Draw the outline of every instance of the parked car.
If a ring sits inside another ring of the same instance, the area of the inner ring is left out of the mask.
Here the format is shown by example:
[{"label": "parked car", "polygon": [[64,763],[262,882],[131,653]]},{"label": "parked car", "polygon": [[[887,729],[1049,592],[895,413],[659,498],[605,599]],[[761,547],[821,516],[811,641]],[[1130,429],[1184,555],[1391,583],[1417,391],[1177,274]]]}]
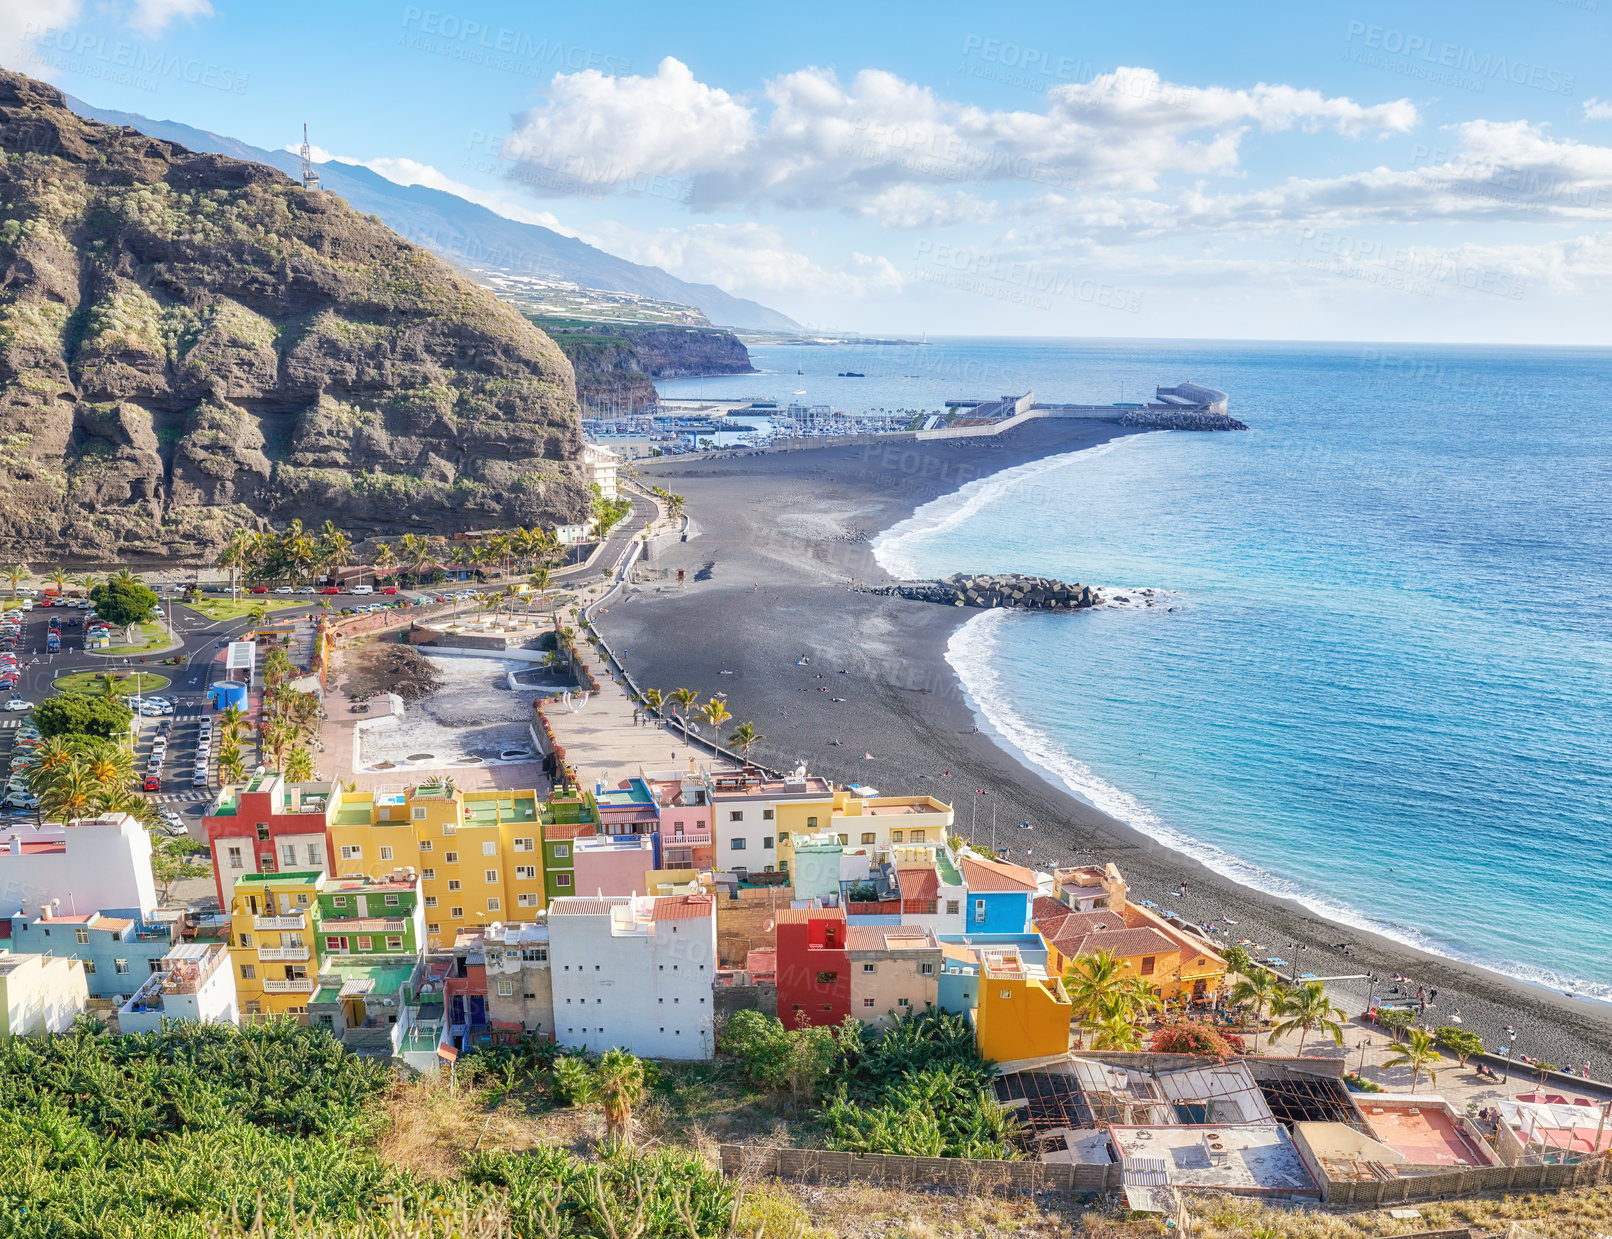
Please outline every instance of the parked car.
[{"label": "parked car", "polygon": [[396,595],[398,592],[398,587],[394,585],[389,585],[381,588],[380,592],[384,595]]},{"label": "parked car", "polygon": [[320,592],[325,595],[338,595],[342,592],[338,587],[332,586],[328,586],[321,589]]},{"label": "parked car", "polygon": [[198,771],[194,776],[192,782],[192,787],[208,787],[209,779],[206,771]]},{"label": "parked car", "polygon": [[14,698],[7,701],[2,708],[6,711],[18,712],[23,711],[32,710],[34,707],[33,703]]},{"label": "parked car", "polygon": [[142,782],[142,790],[149,793],[160,791],[160,778],[157,773],[147,773]]},{"label": "parked car", "polygon": [[314,586],[304,586],[296,590],[297,595],[312,595],[317,592]]},{"label": "parked car", "polygon": [[293,594],[295,591],[293,587],[289,585],[281,585],[283,586],[276,587],[273,592],[277,594]]}]

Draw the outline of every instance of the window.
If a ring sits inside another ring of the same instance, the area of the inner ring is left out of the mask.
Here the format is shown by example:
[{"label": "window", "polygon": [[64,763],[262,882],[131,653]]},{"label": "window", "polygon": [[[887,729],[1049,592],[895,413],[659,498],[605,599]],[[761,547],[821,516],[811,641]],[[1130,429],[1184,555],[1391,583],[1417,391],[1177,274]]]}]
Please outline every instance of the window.
[{"label": "window", "polygon": [[295,856],[295,845],[290,843],[286,843],[282,845],[282,860],[285,866],[289,867],[294,867],[296,863]]},{"label": "window", "polygon": [[899,844],[904,842],[904,832],[900,830],[892,830],[891,835],[891,840],[893,844]]},{"label": "window", "polygon": [[379,846],[379,859],[383,861],[391,861],[394,857],[394,851],[392,846],[387,845]]},{"label": "window", "polygon": [[456,834],[457,827],[455,823],[444,823],[442,832],[444,836],[450,836]]},{"label": "window", "polygon": [[903,997],[897,998],[897,1005],[903,1007],[910,1007],[910,999]]},{"label": "window", "polygon": [[243,932],[240,936],[240,944],[242,948],[251,948],[252,944],[252,934]]},{"label": "window", "polygon": [[910,831],[910,842],[917,843],[921,843],[925,841],[925,832],[920,829]]},{"label": "window", "polygon": [[255,979],[255,966],[250,964],[243,964],[241,967],[241,975],[243,979],[250,980]]},{"label": "window", "polygon": [[536,875],[536,870],[535,866],[517,866],[515,872],[515,876],[517,880],[528,880],[535,879]]},{"label": "window", "polygon": [[974,920],[977,922],[984,922],[987,918],[986,912],[987,904],[984,899],[976,899],[974,902]]},{"label": "window", "polygon": [[808,816],[806,820],[806,824],[809,829],[818,827],[818,818],[815,816]]},{"label": "window", "polygon": [[730,822],[741,822],[744,820],[743,811],[739,810],[730,811]]},{"label": "window", "polygon": [[513,850],[517,852],[530,852],[534,850],[534,840],[531,838],[517,838],[513,840]]},{"label": "window", "polygon": [[87,928],[79,926],[76,930],[76,941],[80,944],[87,944],[89,941],[89,932]]},{"label": "window", "polygon": [[347,907],[346,897],[341,895],[335,895],[332,900],[333,906],[339,908],[343,908]]},{"label": "window", "polygon": [[786,830],[779,830],[777,833],[777,838],[781,847],[790,837],[790,832]]},{"label": "window", "polygon": [[489,869],[484,871],[484,882],[488,884],[496,884],[499,880],[499,874],[497,869]]},{"label": "window", "polygon": [[493,841],[484,841],[482,845],[482,854],[485,856],[497,856],[497,844]]},{"label": "window", "polygon": [[926,976],[934,975],[934,963],[922,963],[920,966],[920,974]]},{"label": "window", "polygon": [[861,836],[861,843],[865,845],[876,844],[876,834],[873,832],[864,832]]},{"label": "window", "polygon": [[829,971],[821,971],[817,973],[817,984],[833,984],[837,982],[837,972]]},{"label": "window", "polygon": [[567,873],[560,873],[555,875],[556,886],[559,888],[568,888],[572,886],[572,875]]},{"label": "window", "polygon": [[837,836],[842,845],[849,845],[849,835],[845,833],[842,833]]},{"label": "window", "polygon": [[356,860],[362,858],[362,849],[361,845],[342,845],[340,849],[340,855],[342,860]]},{"label": "window", "polygon": [[422,852],[431,852],[433,849],[433,841],[426,839],[419,840],[419,850]]},{"label": "window", "polygon": [[459,859],[457,851],[449,851],[444,854],[444,860],[446,864],[457,864]]},{"label": "window", "polygon": [[1156,964],[1156,957],[1152,956],[1148,956],[1142,958],[1140,970],[1141,975],[1151,975],[1154,973]]},{"label": "window", "polygon": [[954,899],[946,900],[946,911],[948,915],[957,915],[960,909],[959,901]]},{"label": "window", "polygon": [[422,880],[427,881],[434,881],[436,877],[435,868],[426,868],[422,870]]},{"label": "window", "polygon": [[568,858],[570,855],[570,848],[568,844],[555,844],[553,851],[555,858],[560,859]]},{"label": "window", "polygon": [[874,974],[876,970],[876,965],[872,963],[863,963],[862,968],[863,975]]},{"label": "window", "polygon": [[341,939],[337,937],[327,937],[325,941],[325,948],[327,952],[341,952]]},{"label": "window", "polygon": [[730,845],[733,850],[746,850],[746,840],[743,838],[736,838],[730,841]]},{"label": "window", "polygon": [[427,819],[427,809],[423,806],[414,806],[412,809],[412,820],[419,821]]},{"label": "window", "polygon": [[307,863],[311,866],[323,867],[323,862],[322,849],[319,844],[310,844],[306,845]]},{"label": "window", "polygon": [[517,893],[517,906],[524,908],[534,908],[540,906],[540,895],[534,892]]},{"label": "window", "polygon": [[461,888],[461,883],[459,879],[449,879],[447,883],[447,888],[450,892],[459,891]]},{"label": "window", "polygon": [[304,892],[298,892],[295,897],[295,901],[298,905],[305,906],[309,904],[309,895]]},{"label": "window", "polygon": [[764,865],[764,872],[770,873],[776,871],[776,866],[771,863]]},{"label": "window", "polygon": [[372,937],[368,936],[359,936],[357,940],[358,951],[370,951],[372,948]]},{"label": "window", "polygon": [[82,961],[84,971],[86,975],[92,975],[96,973],[95,962],[93,959],[86,959]]},{"label": "window", "polygon": [[748,870],[747,866],[741,865],[734,865],[732,868],[732,872],[737,875],[742,876],[747,874]]},{"label": "window", "polygon": [[115,959],[114,964],[115,972],[119,974],[126,974],[130,971],[128,959]]},{"label": "window", "polygon": [[256,823],[256,836],[259,841],[268,841],[271,837],[268,823]]},{"label": "window", "polygon": [[399,905],[399,896],[394,894],[389,894],[384,896],[384,902],[385,906],[395,907]]},{"label": "window", "polygon": [[449,907],[450,917],[454,919],[463,919],[463,907]]},{"label": "window", "polygon": [[762,836],[762,845],[763,850],[772,850],[774,847],[774,840],[772,836]]},{"label": "window", "polygon": [[548,962],[548,956],[547,948],[537,947],[539,948],[523,948],[521,957],[523,961],[532,962]]},{"label": "window", "polygon": [[403,948],[403,938],[400,936],[387,936],[386,941],[386,946],[389,951],[401,951]]},{"label": "window", "polygon": [[501,902],[499,897],[489,897],[487,900],[487,910],[490,912],[497,912],[501,910]]},{"label": "window", "polygon": [[508,997],[513,996],[513,981],[501,979],[497,981],[497,992],[499,996]]},{"label": "window", "polygon": [[433,909],[437,907],[437,896],[426,896],[424,900],[424,906],[428,909]]},{"label": "window", "polygon": [[875,1000],[870,997],[862,999],[864,1008],[873,1008],[875,1004]]},{"label": "window", "polygon": [[243,868],[242,852],[240,847],[228,847],[227,852],[228,864],[230,868],[235,869]]},{"label": "window", "polygon": [[767,821],[774,820],[775,816],[775,811],[771,808],[762,810],[762,820]]}]

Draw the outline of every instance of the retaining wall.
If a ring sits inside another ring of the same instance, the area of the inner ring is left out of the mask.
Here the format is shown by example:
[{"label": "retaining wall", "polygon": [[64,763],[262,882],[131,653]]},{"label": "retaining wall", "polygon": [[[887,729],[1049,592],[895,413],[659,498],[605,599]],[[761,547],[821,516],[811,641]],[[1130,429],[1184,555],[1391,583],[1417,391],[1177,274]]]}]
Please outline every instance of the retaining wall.
[{"label": "retaining wall", "polygon": [[738,1145],[721,1145],[719,1151],[723,1172],[729,1176],[774,1177],[822,1182],[856,1180],[890,1184],[939,1185],[981,1189],[993,1187],[1095,1193],[1118,1190],[1123,1180],[1118,1164],[1092,1166],[1032,1161],[1005,1161],[862,1154],[810,1149],[767,1148]]},{"label": "retaining wall", "polygon": [[1606,1177],[1606,1157],[1565,1165],[1503,1166],[1453,1170],[1446,1173],[1360,1182],[1326,1180],[1323,1185],[1323,1199],[1329,1204],[1381,1206],[1406,1202],[1524,1191],[1555,1191],[1603,1183]]}]

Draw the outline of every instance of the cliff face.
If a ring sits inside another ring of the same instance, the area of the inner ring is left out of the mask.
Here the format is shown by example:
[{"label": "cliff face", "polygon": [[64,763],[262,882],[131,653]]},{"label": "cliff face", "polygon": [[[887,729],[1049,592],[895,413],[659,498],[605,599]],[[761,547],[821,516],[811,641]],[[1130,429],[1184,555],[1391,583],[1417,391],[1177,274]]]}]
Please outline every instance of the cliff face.
[{"label": "cliff face", "polygon": [[307,193],[280,172],[84,120],[67,110],[55,88],[0,70],[0,419],[0,555],[28,560],[196,560],[210,557],[231,529],[299,517],[313,525],[330,518],[356,535],[572,521],[588,508],[572,370],[552,341],[496,298],[329,194]]},{"label": "cliff face", "polygon": [[655,403],[656,393],[652,379],[717,374],[754,373],[746,347],[733,333],[714,328],[596,323],[567,320],[539,320],[574,366],[579,399],[588,410],[603,414],[632,412]]}]

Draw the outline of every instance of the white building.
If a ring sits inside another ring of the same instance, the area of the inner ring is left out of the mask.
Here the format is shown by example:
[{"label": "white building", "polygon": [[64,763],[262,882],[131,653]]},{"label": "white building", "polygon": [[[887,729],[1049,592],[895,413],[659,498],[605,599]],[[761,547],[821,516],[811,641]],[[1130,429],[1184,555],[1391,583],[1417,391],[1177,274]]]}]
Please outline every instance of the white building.
[{"label": "white building", "polygon": [[67,825],[48,823],[37,830],[28,825],[12,825],[0,830],[0,909],[36,911],[55,899],[60,914],[92,911],[137,918],[157,907],[157,897],[151,869],[152,846],[148,833],[133,816],[121,813]]},{"label": "white building", "polygon": [[189,943],[177,945],[164,956],[158,971],[151,975],[119,1011],[119,1030],[124,1033],[159,1032],[163,1019],[231,1023],[237,1020],[236,994],[228,947],[220,943]]},{"label": "white building", "polygon": [[14,1036],[34,1036],[68,1031],[77,1016],[88,1008],[87,980],[82,962],[75,958],[35,954],[13,954],[0,952],[0,1040],[8,1040]]},{"label": "white building", "polygon": [[594,443],[585,443],[583,447],[582,462],[588,481],[598,485],[604,499],[613,500],[618,497],[617,478],[621,460],[620,455],[608,447]]},{"label": "white building", "polygon": [[560,1046],[599,1052],[618,1046],[641,1056],[674,1059],[710,1059],[714,1054],[713,983],[716,960],[715,902],[708,894],[669,897],[639,896],[609,898],[563,897],[551,901],[548,918],[555,1033]]}]

